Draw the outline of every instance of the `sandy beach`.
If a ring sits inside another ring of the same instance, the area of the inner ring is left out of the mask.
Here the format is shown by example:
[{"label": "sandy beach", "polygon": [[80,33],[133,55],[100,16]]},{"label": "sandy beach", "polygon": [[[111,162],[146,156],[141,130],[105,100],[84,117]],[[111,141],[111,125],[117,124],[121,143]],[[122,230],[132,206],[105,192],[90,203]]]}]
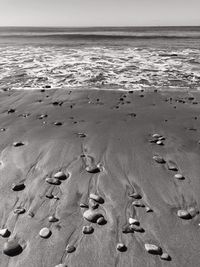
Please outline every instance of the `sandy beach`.
[{"label": "sandy beach", "polygon": [[78,267],[85,266],[90,267],[115,266],[154,267],[167,266],[186,267],[199,265],[200,221],[199,215],[200,195],[199,165],[200,161],[199,125],[200,97],[199,92],[143,91],[89,90],[31,90],[0,92],[0,143],[1,147],[0,164],[0,246],[1,252],[0,267],[51,267],[60,266]]}]

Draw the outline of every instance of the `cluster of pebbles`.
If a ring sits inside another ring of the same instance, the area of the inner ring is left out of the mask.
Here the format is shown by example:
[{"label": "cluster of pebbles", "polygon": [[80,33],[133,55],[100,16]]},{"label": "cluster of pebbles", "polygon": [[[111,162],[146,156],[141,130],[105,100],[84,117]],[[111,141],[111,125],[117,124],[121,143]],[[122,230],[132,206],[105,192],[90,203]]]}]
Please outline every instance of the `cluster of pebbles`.
[{"label": "cluster of pebbles", "polygon": [[[176,163],[174,161],[170,160],[168,160],[166,161],[162,156],[158,155],[154,155],[153,158],[154,161],[160,164],[166,164],[168,170],[175,172],[174,177],[175,179],[179,180],[183,180],[185,179],[184,175],[180,172],[178,167]],[[177,215],[179,218],[187,220],[187,219],[191,219],[196,216],[199,212],[196,208],[192,207],[190,207],[186,209],[180,209],[177,211]],[[160,138],[164,138],[163,140],[165,140],[165,138],[164,137],[159,134],[155,133],[157,134],[153,134],[152,137],[152,138],[154,138],[150,140],[151,143],[154,139],[156,144]]]}]

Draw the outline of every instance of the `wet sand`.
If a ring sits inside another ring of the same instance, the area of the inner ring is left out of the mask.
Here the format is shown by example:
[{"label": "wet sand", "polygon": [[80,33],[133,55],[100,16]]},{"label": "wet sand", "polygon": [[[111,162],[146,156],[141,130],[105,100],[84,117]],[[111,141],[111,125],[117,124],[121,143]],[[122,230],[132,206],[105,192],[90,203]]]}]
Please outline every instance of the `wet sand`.
[{"label": "wet sand", "polygon": [[68,90],[38,90],[34,91],[9,91],[0,93],[0,144],[1,148],[0,163],[0,246],[1,252],[0,267],[53,267],[58,266],[81,267],[124,266],[144,267],[173,266],[180,267],[198,266],[200,262],[200,219],[199,215],[200,199],[200,181],[199,177],[200,155],[200,116],[200,94],[196,92],[154,92],[98,90],[77,90],[72,92]]}]

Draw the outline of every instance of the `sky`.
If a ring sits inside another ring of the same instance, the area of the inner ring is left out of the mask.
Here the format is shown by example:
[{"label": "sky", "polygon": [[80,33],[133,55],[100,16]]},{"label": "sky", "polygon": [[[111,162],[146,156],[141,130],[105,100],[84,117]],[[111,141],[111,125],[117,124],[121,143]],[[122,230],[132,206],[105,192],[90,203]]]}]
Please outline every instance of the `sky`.
[{"label": "sky", "polygon": [[0,26],[61,26],[68,27],[101,26],[153,26],[196,25],[200,26],[200,0],[0,0]]}]

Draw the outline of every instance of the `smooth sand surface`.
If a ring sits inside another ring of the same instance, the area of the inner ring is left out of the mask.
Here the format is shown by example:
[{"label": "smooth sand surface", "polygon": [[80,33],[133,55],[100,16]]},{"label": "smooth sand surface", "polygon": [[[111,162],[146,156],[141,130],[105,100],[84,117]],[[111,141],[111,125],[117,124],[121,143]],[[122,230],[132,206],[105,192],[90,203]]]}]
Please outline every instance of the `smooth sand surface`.
[{"label": "smooth sand surface", "polygon": [[0,228],[0,246],[1,252],[0,267],[53,267],[60,264],[71,267],[105,267],[110,266],[151,267],[160,266],[187,267],[200,265],[200,220],[199,216],[200,198],[200,116],[200,95],[197,91],[192,93],[182,92],[134,92],[86,90],[82,91],[56,90],[38,91],[13,91],[0,93]]}]

